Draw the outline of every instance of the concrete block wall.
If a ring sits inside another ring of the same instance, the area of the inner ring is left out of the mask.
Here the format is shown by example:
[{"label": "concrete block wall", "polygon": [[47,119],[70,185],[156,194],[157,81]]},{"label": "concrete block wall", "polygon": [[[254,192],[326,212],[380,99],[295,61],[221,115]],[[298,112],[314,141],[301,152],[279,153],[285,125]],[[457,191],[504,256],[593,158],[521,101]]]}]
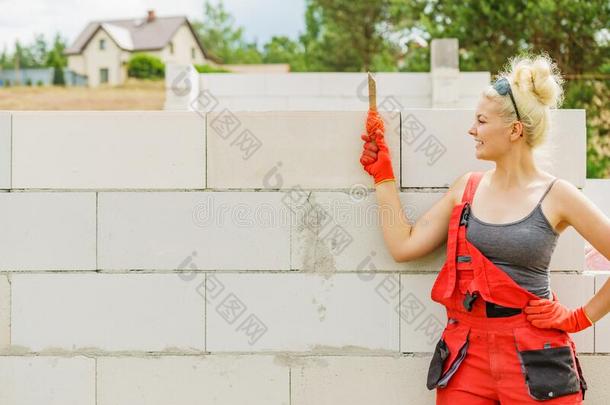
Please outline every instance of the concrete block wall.
[{"label": "concrete block wall", "polygon": [[[186,404],[434,404],[434,391],[427,391],[424,383],[432,351],[446,320],[442,307],[429,299],[431,285],[445,258],[445,246],[416,261],[396,264],[384,247],[372,181],[358,163],[366,111],[316,112],[239,112],[226,109],[206,114],[195,112],[0,112],[0,181],[0,207],[3,214],[0,230],[0,404],[20,405],[47,404],[127,405]],[[448,185],[464,171],[491,169],[491,163],[475,160],[474,143],[466,133],[474,109],[442,110],[412,109],[383,113],[404,211],[413,222],[446,192]],[[583,305],[604,280],[584,273],[584,240],[571,228],[562,233],[551,263],[552,287],[567,306]],[[560,149],[550,154],[549,168],[581,189],[585,187],[585,126],[583,110],[563,110],[553,113],[553,135]],[[605,378],[610,369],[609,325],[606,318],[588,330],[574,335],[589,387],[586,404],[601,404],[610,397]]]},{"label": "concrete block wall", "polygon": [[[367,78],[361,73],[291,73],[287,74],[267,73],[246,74],[229,73],[225,74],[200,74],[199,88],[204,92],[206,98],[212,98],[218,103],[233,111],[304,111],[308,110],[319,111],[360,111],[368,108]],[[405,108],[451,107],[460,108],[475,108],[481,91],[490,83],[490,72],[456,72],[449,77],[443,77],[429,73],[377,73],[376,78],[379,99],[385,101],[380,103],[380,109],[389,110],[399,110]],[[173,92],[168,92],[168,99],[174,100],[178,98]],[[178,81],[174,78],[166,78],[167,84]],[[453,93],[449,101],[444,101],[443,96]]]}]

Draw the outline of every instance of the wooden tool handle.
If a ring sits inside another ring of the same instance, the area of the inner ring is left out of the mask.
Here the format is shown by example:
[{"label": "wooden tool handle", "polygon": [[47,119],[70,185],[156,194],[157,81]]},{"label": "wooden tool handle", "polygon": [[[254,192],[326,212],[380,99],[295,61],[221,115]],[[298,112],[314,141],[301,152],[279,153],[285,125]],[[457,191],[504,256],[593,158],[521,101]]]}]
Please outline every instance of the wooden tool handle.
[{"label": "wooden tool handle", "polygon": [[370,72],[368,72],[368,79],[369,101],[369,109],[375,111],[377,110],[376,93],[376,84],[374,79]]}]

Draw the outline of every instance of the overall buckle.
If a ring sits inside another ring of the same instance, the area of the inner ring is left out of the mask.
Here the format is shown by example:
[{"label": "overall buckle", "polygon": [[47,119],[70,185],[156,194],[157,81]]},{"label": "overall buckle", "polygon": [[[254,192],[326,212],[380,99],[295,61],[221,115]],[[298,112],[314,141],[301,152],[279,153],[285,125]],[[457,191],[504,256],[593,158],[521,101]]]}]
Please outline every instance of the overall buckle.
[{"label": "overall buckle", "polygon": [[464,225],[467,226],[468,224],[468,220],[470,212],[470,205],[468,204],[466,204],[463,209],[461,216],[460,223],[460,225]]},{"label": "overall buckle", "polygon": [[477,291],[476,291],[471,294],[470,291],[467,291],[463,304],[467,311],[471,311],[474,302],[477,298],[479,295]]}]

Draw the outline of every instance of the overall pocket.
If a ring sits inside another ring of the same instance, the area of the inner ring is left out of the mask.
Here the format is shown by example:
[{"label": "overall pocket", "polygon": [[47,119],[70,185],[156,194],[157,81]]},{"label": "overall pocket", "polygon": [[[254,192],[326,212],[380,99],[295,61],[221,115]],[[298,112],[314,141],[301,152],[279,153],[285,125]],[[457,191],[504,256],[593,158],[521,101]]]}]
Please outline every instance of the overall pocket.
[{"label": "overall pocket", "polygon": [[529,394],[533,398],[539,400],[547,400],[579,392],[581,388],[581,383],[575,362],[575,356],[569,335],[565,332],[557,329],[547,329],[537,328],[533,327],[522,327],[514,329],[514,334],[517,352],[525,379]]},{"label": "overall pocket", "polygon": [[455,319],[449,318],[448,323],[436,345],[429,367],[427,379],[427,388],[431,390],[437,387],[444,388],[450,379],[455,373],[465,357],[468,349],[470,327],[462,324]]}]

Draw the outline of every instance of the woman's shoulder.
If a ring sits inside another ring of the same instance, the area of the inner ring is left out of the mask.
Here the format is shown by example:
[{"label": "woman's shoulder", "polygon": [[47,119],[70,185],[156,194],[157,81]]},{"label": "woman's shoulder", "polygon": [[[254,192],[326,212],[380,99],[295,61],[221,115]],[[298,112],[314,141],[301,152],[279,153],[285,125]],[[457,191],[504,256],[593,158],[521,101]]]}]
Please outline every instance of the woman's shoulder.
[{"label": "woman's shoulder", "polygon": [[[469,171],[456,178],[456,179],[450,187],[448,192],[451,194],[453,201],[454,205],[461,203],[463,194],[466,188],[468,181],[473,173],[478,173],[474,171]],[[481,172],[482,174],[487,173],[485,172]]]}]

